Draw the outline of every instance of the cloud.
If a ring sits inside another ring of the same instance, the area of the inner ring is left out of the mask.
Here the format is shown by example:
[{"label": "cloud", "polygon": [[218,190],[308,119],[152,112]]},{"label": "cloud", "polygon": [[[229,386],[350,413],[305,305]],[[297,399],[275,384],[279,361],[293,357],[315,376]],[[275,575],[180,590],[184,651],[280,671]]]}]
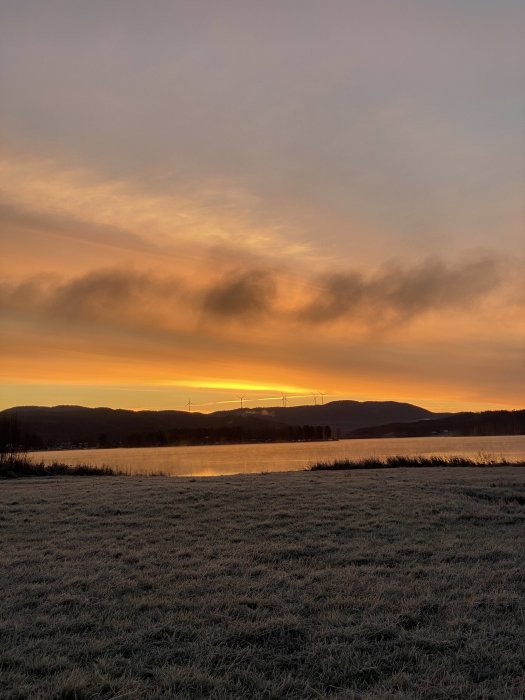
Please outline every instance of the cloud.
[{"label": "cloud", "polygon": [[54,275],[35,275],[13,284],[5,283],[0,286],[0,309],[18,314],[29,314],[70,324],[93,323],[140,327],[176,328],[191,317],[211,322],[240,319],[244,322],[255,319],[271,311],[275,294],[274,275],[268,271],[248,268],[220,276],[217,280],[201,285],[197,282],[193,287],[175,275],[163,275],[151,271],[116,268],[105,268],[64,280]]},{"label": "cloud", "polygon": [[86,322],[104,322],[140,325],[150,316],[157,316],[156,311],[164,308],[180,294],[181,286],[175,278],[160,277],[145,271],[118,269],[97,270],[66,280],[61,279],[54,275],[36,275],[14,284],[4,283],[0,288],[0,304],[4,310],[13,312],[18,315],[29,314],[43,317],[44,319],[75,324]]},{"label": "cloud", "polygon": [[108,269],[87,274],[60,285],[52,292],[49,302],[52,310],[71,319],[78,316],[93,318],[101,316],[125,313],[139,313],[150,307],[151,312],[157,304],[164,307],[177,299],[181,289],[179,282],[173,277],[161,277],[145,272],[116,269]]},{"label": "cloud", "polygon": [[305,325],[334,323],[344,320],[373,329],[408,322],[430,311],[445,312],[467,308],[499,288],[502,280],[501,262],[496,256],[486,255],[451,266],[439,259],[429,259],[411,267],[392,264],[368,275],[354,270],[329,273],[304,286],[309,290],[301,300],[290,301],[290,284],[284,272],[258,268],[242,268],[224,272],[214,280],[192,285],[175,275],[164,275],[145,270],[110,268],[97,270],[65,280],[52,276],[33,276],[14,284],[4,283],[0,289],[1,307],[5,310],[36,313],[68,322],[98,322],[129,326],[171,328],[179,326],[177,321],[190,319],[211,324],[228,322],[272,321],[285,324],[291,320]]},{"label": "cloud", "polygon": [[225,183],[209,184],[204,177],[199,187],[168,181],[153,188],[131,179],[109,177],[85,168],[71,168],[50,160],[9,155],[0,159],[0,177],[4,183],[0,209],[0,216],[8,227],[24,226],[57,233],[73,239],[107,243],[134,251],[146,250],[177,255],[191,262],[218,248],[234,248],[237,255],[263,255],[270,258],[304,256],[306,260],[314,256],[310,246],[293,227],[263,211],[261,199],[242,188]]},{"label": "cloud", "polygon": [[[189,283],[176,276],[138,269],[106,268],[66,279],[56,276],[30,276],[13,284],[0,284],[3,331],[2,373],[10,381],[60,381],[157,384],[210,382],[209,377],[223,377],[228,384],[253,379],[272,386],[291,385],[374,397],[459,396],[465,391],[485,399],[516,394],[516,378],[523,369],[521,321],[518,315],[519,300],[509,307],[509,317],[502,320],[502,291],[510,298],[515,286],[504,282],[498,257],[484,256],[454,266],[432,259],[413,266],[392,265],[367,274],[356,270],[328,274],[316,282],[304,280],[304,297],[290,297],[290,281],[286,271],[246,267]],[[486,305],[479,303],[494,290]],[[320,323],[324,332],[311,332]]]},{"label": "cloud", "polygon": [[275,299],[276,289],[275,275],[266,270],[251,270],[237,271],[225,277],[212,286],[206,291],[204,299],[204,311],[214,316],[225,318],[237,317],[252,318],[271,311]]},{"label": "cloud", "polygon": [[116,226],[106,225],[100,223],[95,225],[89,222],[77,219],[73,216],[61,213],[37,210],[33,210],[27,206],[21,206],[5,200],[0,195],[0,223],[2,227],[4,236],[12,235],[13,229],[19,236],[19,229],[34,229],[44,236],[50,233],[71,239],[75,242],[86,241],[107,245],[126,250],[140,251],[157,250],[156,246],[144,238]]},{"label": "cloud", "polygon": [[455,265],[448,265],[441,260],[432,258],[411,267],[392,264],[368,276],[355,271],[326,274],[318,280],[319,292],[298,313],[299,318],[309,323],[326,323],[345,318],[367,320],[373,325],[377,323],[405,322],[428,311],[462,308],[478,300],[498,287],[501,281],[501,262],[496,256],[486,255]]}]

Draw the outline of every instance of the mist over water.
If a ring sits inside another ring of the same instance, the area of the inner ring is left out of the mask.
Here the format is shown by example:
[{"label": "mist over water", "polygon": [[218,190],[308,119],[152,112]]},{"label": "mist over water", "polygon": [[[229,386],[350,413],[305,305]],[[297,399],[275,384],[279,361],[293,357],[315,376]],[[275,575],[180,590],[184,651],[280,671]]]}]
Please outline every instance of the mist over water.
[{"label": "mist over water", "polygon": [[214,476],[244,473],[295,471],[303,469],[317,462],[346,458],[358,459],[368,457],[454,455],[469,457],[492,456],[509,459],[525,459],[525,435],[510,436],[440,437],[346,440],[328,442],[276,443],[177,447],[122,448],[81,450],[67,450],[29,453],[35,460],[48,462],[59,461],[71,464],[85,463],[98,466],[104,465],[136,474],[146,474],[160,471],[173,476]]}]

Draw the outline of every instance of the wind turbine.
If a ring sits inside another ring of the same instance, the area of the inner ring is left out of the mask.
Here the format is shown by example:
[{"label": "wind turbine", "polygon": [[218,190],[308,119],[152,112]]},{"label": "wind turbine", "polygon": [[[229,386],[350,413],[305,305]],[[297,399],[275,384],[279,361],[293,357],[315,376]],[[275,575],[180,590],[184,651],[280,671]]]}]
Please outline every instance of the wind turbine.
[{"label": "wind turbine", "polygon": [[321,400],[321,405],[324,405],[324,397],[326,394],[327,393],[320,392],[319,393]]},{"label": "wind turbine", "polygon": [[314,406],[317,406],[317,394],[313,393],[312,396],[314,399]]},{"label": "wind turbine", "polygon": [[191,413],[191,409],[192,403],[190,398],[186,404],[188,408],[188,412]]},{"label": "wind turbine", "polygon": [[245,396],[239,396],[238,398],[240,402],[240,408],[242,411],[243,407],[243,401],[245,400]]},{"label": "wind turbine", "polygon": [[284,394],[282,394],[282,402],[283,408],[285,408],[287,407],[288,397]]}]

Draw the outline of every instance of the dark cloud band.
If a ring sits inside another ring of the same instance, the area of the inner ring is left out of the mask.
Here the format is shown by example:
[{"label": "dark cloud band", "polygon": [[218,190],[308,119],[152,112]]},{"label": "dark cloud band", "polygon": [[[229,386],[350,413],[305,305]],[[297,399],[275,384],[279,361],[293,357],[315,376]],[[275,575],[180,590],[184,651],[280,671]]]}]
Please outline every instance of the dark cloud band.
[{"label": "dark cloud band", "polygon": [[36,312],[69,320],[110,321],[125,319],[127,325],[135,319],[138,326],[146,318],[154,324],[156,319],[167,318],[182,308],[212,322],[236,321],[259,321],[265,318],[305,324],[327,324],[346,319],[354,320],[366,326],[394,322],[406,322],[428,311],[445,311],[475,303],[498,287],[502,280],[502,264],[496,256],[487,255],[451,266],[439,259],[429,259],[413,266],[390,265],[370,274],[353,271],[328,273],[315,280],[310,286],[315,292],[291,309],[287,304],[287,284],[283,274],[260,269],[237,269],[222,275],[212,282],[192,288],[175,276],[163,276],[147,271],[115,269],[102,269],[65,281],[37,276],[13,285],[4,284],[2,288],[2,307],[7,310]]}]

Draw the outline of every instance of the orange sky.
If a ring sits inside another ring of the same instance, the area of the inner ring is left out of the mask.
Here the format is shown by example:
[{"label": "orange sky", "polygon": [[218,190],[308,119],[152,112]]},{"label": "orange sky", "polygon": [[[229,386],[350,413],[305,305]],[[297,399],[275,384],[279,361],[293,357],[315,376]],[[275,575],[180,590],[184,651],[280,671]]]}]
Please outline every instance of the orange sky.
[{"label": "orange sky", "polygon": [[435,410],[522,408],[525,394],[524,253],[524,58],[516,3],[503,1],[497,13],[473,2],[469,13],[448,3],[403,2],[406,11],[395,13],[387,2],[310,4],[297,25],[298,3],[239,4],[231,0],[199,10],[191,2],[160,3],[151,9],[133,7],[123,17],[113,6],[93,1],[89,14],[59,1],[45,14],[37,2],[8,3],[3,13],[2,130],[5,147],[1,162],[1,406],[68,403],[133,408],[182,408],[190,398],[201,411],[223,408],[245,396],[245,405],[264,405],[287,393],[295,403],[313,402],[313,392],[336,398],[410,401]]}]

